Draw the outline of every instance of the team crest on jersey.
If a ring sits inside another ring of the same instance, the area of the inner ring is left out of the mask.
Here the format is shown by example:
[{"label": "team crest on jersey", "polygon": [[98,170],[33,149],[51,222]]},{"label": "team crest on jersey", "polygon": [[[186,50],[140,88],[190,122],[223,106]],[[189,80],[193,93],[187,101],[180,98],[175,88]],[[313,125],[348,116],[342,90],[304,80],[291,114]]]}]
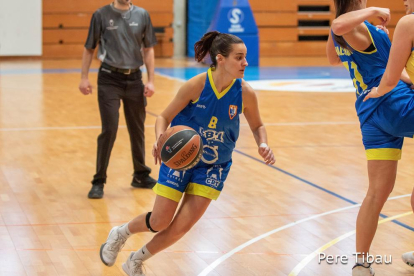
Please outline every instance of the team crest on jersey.
[{"label": "team crest on jersey", "polygon": [[237,107],[238,109],[237,105],[230,105],[229,108],[229,116],[231,120],[237,115]]}]

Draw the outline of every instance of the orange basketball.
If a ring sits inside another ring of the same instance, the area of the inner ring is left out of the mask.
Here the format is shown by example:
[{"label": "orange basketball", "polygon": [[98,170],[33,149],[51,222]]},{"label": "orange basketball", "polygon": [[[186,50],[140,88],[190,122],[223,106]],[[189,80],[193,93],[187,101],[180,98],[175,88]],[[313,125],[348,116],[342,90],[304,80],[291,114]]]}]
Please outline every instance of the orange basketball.
[{"label": "orange basketball", "polygon": [[187,126],[179,125],[167,129],[160,138],[157,145],[158,149],[161,149],[161,159],[165,165],[172,169],[180,171],[189,169],[195,166],[201,159],[203,152],[203,146],[202,139],[195,130]]}]

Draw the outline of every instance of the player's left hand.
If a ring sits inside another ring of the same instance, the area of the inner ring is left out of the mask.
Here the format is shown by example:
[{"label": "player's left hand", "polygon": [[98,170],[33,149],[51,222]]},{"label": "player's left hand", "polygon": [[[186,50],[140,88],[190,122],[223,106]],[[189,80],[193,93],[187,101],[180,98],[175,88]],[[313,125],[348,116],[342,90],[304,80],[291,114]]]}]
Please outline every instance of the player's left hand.
[{"label": "player's left hand", "polygon": [[373,87],[375,88],[372,88],[370,92],[366,95],[363,101],[364,102],[371,98],[378,98],[384,95],[379,94],[378,91],[378,87]]},{"label": "player's left hand", "polygon": [[268,166],[269,165],[273,165],[275,162],[276,161],[273,153],[269,146],[268,147],[265,143],[264,145],[259,146],[258,152],[262,157]]},{"label": "player's left hand", "polygon": [[155,90],[153,82],[147,82],[144,89],[144,96],[147,97],[151,97],[155,92]]}]

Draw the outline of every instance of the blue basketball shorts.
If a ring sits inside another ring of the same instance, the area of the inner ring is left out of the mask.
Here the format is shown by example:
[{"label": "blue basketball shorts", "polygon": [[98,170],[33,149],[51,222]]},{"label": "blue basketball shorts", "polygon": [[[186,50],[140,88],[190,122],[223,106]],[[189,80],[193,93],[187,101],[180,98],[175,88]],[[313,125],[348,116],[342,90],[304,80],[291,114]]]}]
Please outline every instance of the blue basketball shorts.
[{"label": "blue basketball shorts", "polygon": [[213,200],[217,200],[223,188],[224,181],[225,181],[230,170],[232,162],[231,161],[221,164],[208,165],[201,162],[195,167],[185,171],[176,171],[168,167],[163,163],[161,164],[158,181],[153,189],[156,194],[170,199],[179,202],[184,193],[205,197]]},{"label": "blue basketball shorts", "polygon": [[401,150],[403,145],[404,137],[408,137],[413,138],[414,134],[414,91],[408,88],[398,89],[378,106],[377,108],[361,127],[361,130],[367,158],[369,160],[401,160]]}]

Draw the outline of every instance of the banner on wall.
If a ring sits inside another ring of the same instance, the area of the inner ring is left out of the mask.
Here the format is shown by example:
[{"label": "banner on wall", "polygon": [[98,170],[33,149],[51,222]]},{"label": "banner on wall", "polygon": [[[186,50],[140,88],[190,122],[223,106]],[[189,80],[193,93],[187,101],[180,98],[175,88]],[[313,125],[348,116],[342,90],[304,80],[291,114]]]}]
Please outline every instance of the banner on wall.
[{"label": "banner on wall", "polygon": [[247,48],[248,53],[247,58],[249,65],[254,66],[259,66],[259,42],[258,29],[248,0],[220,0],[214,17],[209,27],[209,31],[214,30],[224,33],[229,33],[240,37],[244,42]]}]

